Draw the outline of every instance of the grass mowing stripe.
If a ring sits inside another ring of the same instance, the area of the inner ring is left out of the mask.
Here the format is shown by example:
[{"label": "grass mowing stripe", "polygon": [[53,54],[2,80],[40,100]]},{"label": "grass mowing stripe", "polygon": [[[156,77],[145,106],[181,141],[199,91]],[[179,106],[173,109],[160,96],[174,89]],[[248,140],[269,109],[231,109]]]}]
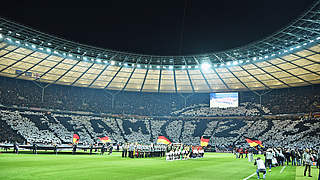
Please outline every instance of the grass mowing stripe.
[{"label": "grass mowing stripe", "polygon": [[254,173],[249,176],[243,179],[243,180],[247,180],[257,174],[255,173]]},{"label": "grass mowing stripe", "polygon": [[280,173],[281,174],[283,172],[286,167],[285,165],[281,170]]}]

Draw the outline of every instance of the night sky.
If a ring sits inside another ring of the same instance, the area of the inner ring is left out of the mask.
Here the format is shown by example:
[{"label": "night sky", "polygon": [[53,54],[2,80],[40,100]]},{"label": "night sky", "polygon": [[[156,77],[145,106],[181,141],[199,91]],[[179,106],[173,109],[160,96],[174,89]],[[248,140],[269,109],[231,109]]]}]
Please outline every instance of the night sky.
[{"label": "night sky", "polygon": [[[0,16],[13,21],[56,36],[80,43],[111,49],[137,53],[163,55],[196,54],[224,50],[244,45],[263,38],[281,29],[298,17],[313,4],[315,0],[228,0],[195,1],[187,0],[135,1],[107,0],[99,3],[92,1],[78,1],[72,2],[66,1],[45,1],[41,3],[34,1],[26,1],[22,3],[18,1],[2,2],[0,6]],[[183,39],[181,42],[181,34],[183,28]]]}]

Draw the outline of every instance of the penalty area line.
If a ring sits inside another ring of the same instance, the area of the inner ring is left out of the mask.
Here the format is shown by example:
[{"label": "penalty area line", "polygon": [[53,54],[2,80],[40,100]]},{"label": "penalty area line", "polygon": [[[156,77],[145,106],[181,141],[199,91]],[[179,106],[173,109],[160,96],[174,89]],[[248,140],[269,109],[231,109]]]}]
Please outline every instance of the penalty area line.
[{"label": "penalty area line", "polygon": [[285,165],[281,170],[280,173],[281,174],[283,172],[286,167]]},{"label": "penalty area line", "polygon": [[249,176],[243,179],[243,180],[247,180],[257,174],[255,173],[254,173]]}]

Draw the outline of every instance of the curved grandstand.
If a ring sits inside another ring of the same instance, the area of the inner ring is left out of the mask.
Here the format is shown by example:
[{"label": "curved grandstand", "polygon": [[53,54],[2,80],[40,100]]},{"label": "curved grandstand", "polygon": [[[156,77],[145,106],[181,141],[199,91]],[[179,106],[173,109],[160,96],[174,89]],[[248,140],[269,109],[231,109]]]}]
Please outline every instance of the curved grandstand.
[{"label": "curved grandstand", "polygon": [[[0,98],[2,124],[0,128],[8,130],[9,139],[36,141],[45,134],[43,142],[52,141],[66,144],[71,132],[78,132],[88,139],[82,141],[90,144],[99,135],[106,134],[119,142],[129,142],[140,141],[144,143],[154,142],[157,136],[163,134],[177,142],[196,143],[202,134],[217,138],[215,143],[228,145],[243,143],[243,136],[247,134],[260,137],[268,144],[272,145],[276,142],[270,138],[269,133],[279,132],[279,141],[285,137],[290,137],[292,143],[300,144],[307,138],[316,139],[319,135],[319,122],[310,120],[318,118],[320,109],[320,21],[320,2],[318,1],[297,20],[281,30],[262,40],[242,47],[221,52],[181,56],[158,56],[127,53],[98,48],[67,41],[0,18]],[[239,91],[239,107],[221,109],[209,107],[209,92],[228,92]],[[254,125],[260,128],[259,132],[251,129]],[[286,129],[278,129],[291,124],[292,128]],[[28,127],[34,127],[35,132],[28,132]]]},{"label": "curved grandstand", "polygon": [[263,40],[241,47],[221,52],[216,52],[196,55],[176,56],[159,56],[136,54],[115,51],[93,47],[72,42],[39,32],[35,30],[9,21],[4,19],[0,19],[0,75],[10,77],[49,83],[113,90],[135,91],[142,92],[184,93],[205,92],[263,90],[311,85],[320,83],[320,44],[319,2],[317,2],[305,13],[293,23]]}]

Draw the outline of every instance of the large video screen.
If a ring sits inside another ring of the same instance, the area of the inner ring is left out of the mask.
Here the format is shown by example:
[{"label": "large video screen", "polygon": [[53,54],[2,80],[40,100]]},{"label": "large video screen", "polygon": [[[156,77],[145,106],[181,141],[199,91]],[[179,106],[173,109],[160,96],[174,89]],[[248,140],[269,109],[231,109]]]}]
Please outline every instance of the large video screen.
[{"label": "large video screen", "polygon": [[231,93],[210,93],[210,108],[221,108],[234,107],[238,107],[238,92],[233,92]]}]

